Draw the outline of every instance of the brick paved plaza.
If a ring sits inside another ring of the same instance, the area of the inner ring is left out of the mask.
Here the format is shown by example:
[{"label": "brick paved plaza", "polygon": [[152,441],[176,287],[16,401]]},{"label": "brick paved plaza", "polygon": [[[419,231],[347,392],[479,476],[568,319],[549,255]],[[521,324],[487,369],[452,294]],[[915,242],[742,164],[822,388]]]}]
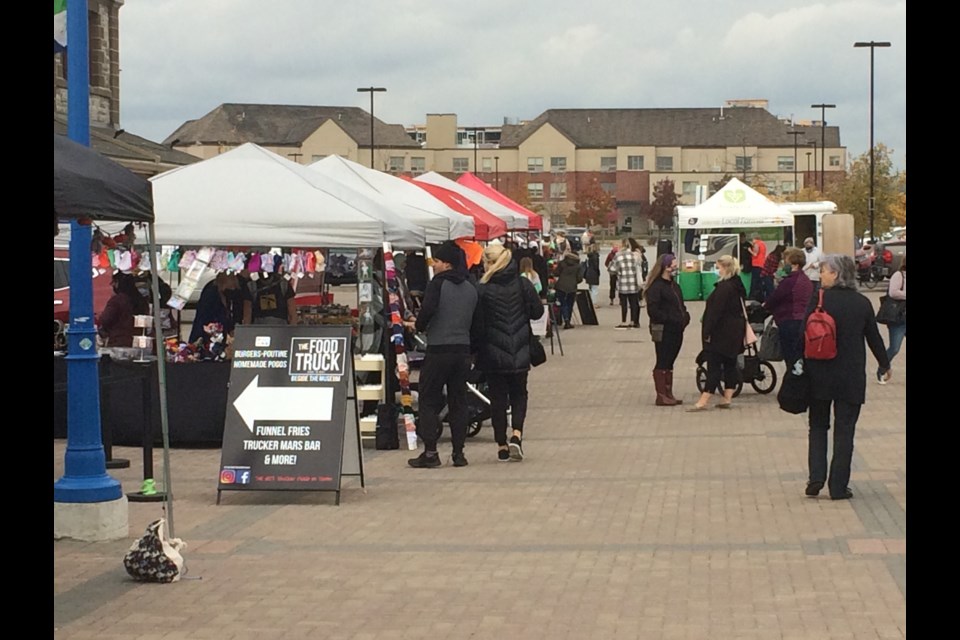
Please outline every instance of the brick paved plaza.
[{"label": "brick paved plaza", "polygon": [[[684,412],[697,396],[694,379],[702,302],[687,303],[693,316],[674,376],[685,403],[684,407],[655,407],[651,372],[655,360],[644,311],[641,330],[615,331],[620,309],[608,307],[605,288],[601,292],[600,325],[562,332],[563,352],[532,372],[523,463],[499,463],[489,423],[467,446],[468,468],[451,467],[449,440],[440,442],[445,466],[435,470],[408,468],[410,452],[365,450],[366,492],[356,478],[345,478],[341,504],[330,493],[226,492],[216,507],[219,449],[171,451],[176,535],[186,541],[187,580],[168,585],[137,584],[128,579],[121,563],[127,548],[162,511],[157,503],[129,503],[129,538],[108,544],[60,540],[54,543],[54,637],[64,640],[181,640],[312,639],[337,640],[474,639],[746,639],[767,640],[882,639],[906,637],[906,344],[894,363],[894,379],[884,387],[870,380],[856,435],[850,502],[806,498],[806,418],[781,412],[773,395],[760,396],[747,386],[730,411]],[[113,455],[131,459],[131,468],[111,472],[129,493],[140,489],[140,450],[116,447]],[[54,481],[62,475],[65,441],[54,440]],[[163,457],[155,452],[158,478]],[[880,291],[867,293],[876,305]]]}]

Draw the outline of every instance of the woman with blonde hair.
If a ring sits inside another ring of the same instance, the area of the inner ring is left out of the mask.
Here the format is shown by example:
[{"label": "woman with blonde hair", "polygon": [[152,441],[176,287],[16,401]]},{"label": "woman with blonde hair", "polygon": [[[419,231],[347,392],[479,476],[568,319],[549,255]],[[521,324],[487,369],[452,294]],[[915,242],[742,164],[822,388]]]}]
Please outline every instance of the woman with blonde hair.
[{"label": "woman with blonde hair", "polygon": [[[477,369],[485,374],[491,402],[491,419],[498,448],[498,461],[523,460],[522,438],[527,405],[527,379],[530,366],[530,339],[537,339],[531,335],[530,320],[541,318],[544,312],[542,303],[531,281],[520,275],[509,249],[497,244],[490,244],[483,251],[484,272],[479,285],[479,305],[482,318],[482,334],[479,338],[476,363]],[[507,408],[511,409],[512,433],[508,443],[507,436]]]},{"label": "woman with blonde hair", "polygon": [[716,261],[719,277],[714,290],[707,299],[702,323],[702,345],[707,367],[707,377],[705,389],[698,400],[688,411],[706,411],[708,401],[723,380],[723,401],[717,404],[718,408],[729,409],[739,378],[737,367],[737,356],[744,351],[744,341],[747,321],[744,303],[747,293],[740,277],[740,263],[734,256],[724,255]]}]

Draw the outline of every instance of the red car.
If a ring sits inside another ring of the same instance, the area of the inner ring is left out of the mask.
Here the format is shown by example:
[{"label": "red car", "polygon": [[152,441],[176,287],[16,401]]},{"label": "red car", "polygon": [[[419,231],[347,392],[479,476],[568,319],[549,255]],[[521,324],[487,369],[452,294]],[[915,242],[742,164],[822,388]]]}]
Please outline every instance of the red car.
[{"label": "red car", "polygon": [[[65,325],[69,324],[70,315],[69,252],[68,247],[54,245],[54,306],[55,334],[58,321]],[[93,278],[93,307],[95,320],[99,315],[113,294],[112,285],[112,275],[109,270],[102,274],[98,271]]]}]

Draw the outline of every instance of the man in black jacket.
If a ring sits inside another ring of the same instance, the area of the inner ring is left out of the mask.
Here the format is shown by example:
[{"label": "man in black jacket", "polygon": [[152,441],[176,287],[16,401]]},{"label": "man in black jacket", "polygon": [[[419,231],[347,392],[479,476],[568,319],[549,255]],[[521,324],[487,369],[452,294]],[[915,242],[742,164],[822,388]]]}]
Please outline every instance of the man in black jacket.
[{"label": "man in black jacket", "polygon": [[420,456],[408,460],[408,464],[415,468],[435,468],[442,465],[437,450],[437,442],[441,428],[440,415],[445,403],[443,391],[445,386],[453,449],[453,466],[462,467],[468,464],[464,451],[468,422],[467,403],[467,380],[471,364],[471,345],[480,325],[477,289],[462,266],[465,262],[462,250],[453,243],[444,243],[433,251],[434,277],[426,287],[422,305],[415,321],[405,322],[407,326],[427,334],[427,350],[421,367],[419,385],[419,417],[416,432],[424,443],[425,450]]}]

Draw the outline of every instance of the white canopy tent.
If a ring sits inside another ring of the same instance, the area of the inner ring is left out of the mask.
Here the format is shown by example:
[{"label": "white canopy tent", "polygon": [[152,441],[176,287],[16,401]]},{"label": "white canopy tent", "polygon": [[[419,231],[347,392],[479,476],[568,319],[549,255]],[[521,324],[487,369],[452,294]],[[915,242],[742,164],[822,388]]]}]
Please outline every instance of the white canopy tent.
[{"label": "white canopy tent", "polygon": [[529,219],[525,216],[512,210],[500,203],[472,189],[447,178],[435,172],[427,172],[415,178],[417,181],[442,187],[455,192],[482,207],[505,222],[508,230],[529,230]]},{"label": "white canopy tent", "polygon": [[155,241],[159,244],[367,248],[390,242],[401,248],[425,247],[426,238],[423,230],[390,211],[387,207],[325,176],[251,143],[198,163],[177,168],[152,178],[155,216]]},{"label": "white canopy tent", "polygon": [[364,166],[338,156],[329,156],[310,165],[309,168],[329,177],[383,204],[411,222],[424,228],[428,243],[437,243],[458,238],[472,238],[475,232],[473,219],[454,211],[416,186],[400,178]]},{"label": "white canopy tent", "polygon": [[678,228],[683,229],[758,228],[773,227],[793,227],[793,214],[787,209],[775,203],[736,178],[732,178],[723,188],[698,206],[677,206]]}]

